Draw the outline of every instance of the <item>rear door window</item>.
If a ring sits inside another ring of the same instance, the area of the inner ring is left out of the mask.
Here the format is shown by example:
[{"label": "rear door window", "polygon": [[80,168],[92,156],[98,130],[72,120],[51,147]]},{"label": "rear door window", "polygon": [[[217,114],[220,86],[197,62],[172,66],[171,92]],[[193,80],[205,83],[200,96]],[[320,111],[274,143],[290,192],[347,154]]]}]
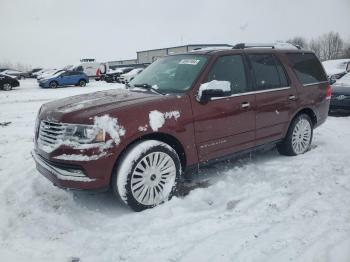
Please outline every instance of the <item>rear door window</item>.
[{"label": "rear door window", "polygon": [[327,77],[323,69],[321,64],[315,55],[311,53],[288,53],[287,56],[290,62],[292,67],[296,74],[300,82],[304,85],[316,84],[322,82],[327,81]]},{"label": "rear door window", "polygon": [[270,54],[253,54],[248,56],[254,73],[256,84],[256,90],[263,90],[279,88],[288,86],[288,81],[284,70],[280,62],[276,59],[274,55]]},{"label": "rear door window", "polygon": [[211,69],[209,73],[207,79],[207,83],[214,80],[221,81],[227,81],[231,83],[231,94],[243,93],[249,91],[246,78],[245,68],[242,55],[231,55],[219,57]]}]

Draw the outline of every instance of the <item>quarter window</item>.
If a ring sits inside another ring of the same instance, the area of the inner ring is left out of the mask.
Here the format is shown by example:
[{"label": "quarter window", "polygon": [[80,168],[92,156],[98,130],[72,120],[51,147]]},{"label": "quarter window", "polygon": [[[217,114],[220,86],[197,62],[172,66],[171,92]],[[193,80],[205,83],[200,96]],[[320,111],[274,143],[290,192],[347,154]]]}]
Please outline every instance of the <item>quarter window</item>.
[{"label": "quarter window", "polygon": [[286,75],[282,66],[280,62],[271,54],[255,54],[253,55],[248,55],[249,59],[250,60],[255,77],[256,85],[257,90],[263,90],[284,87],[288,86],[288,81]]},{"label": "quarter window", "polygon": [[208,75],[207,82],[215,80],[220,81],[227,81],[231,83],[231,94],[243,93],[248,91],[245,70],[243,59],[241,55],[232,55],[230,56],[223,56],[218,58]]},{"label": "quarter window", "polygon": [[295,72],[298,78],[303,85],[317,83],[327,81],[327,77],[325,74],[321,64],[314,54],[310,53],[291,53],[286,55],[289,59],[293,69]]}]

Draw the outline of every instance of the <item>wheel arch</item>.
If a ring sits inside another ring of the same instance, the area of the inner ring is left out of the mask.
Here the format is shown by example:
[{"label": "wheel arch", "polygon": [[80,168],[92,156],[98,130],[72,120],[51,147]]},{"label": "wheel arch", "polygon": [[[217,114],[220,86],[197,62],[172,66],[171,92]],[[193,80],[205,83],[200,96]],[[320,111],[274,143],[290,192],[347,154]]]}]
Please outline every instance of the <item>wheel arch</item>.
[{"label": "wheel arch", "polygon": [[185,170],[187,163],[186,153],[184,148],[180,141],[175,137],[172,135],[166,133],[158,132],[154,132],[156,133],[152,133],[146,134],[128,142],[127,144],[119,154],[115,161],[110,180],[110,182],[112,182],[113,176],[117,169],[123,156],[124,156],[128,149],[136,143],[147,140],[155,140],[163,142],[167,144],[173,148],[177,153],[180,159],[182,170]]},{"label": "wheel arch", "polygon": [[283,138],[284,137],[286,136],[289,129],[292,123],[295,118],[302,114],[305,114],[309,116],[312,122],[313,127],[317,126],[317,117],[313,109],[309,107],[305,107],[296,112],[291,118],[283,134]]},{"label": "wheel arch", "polygon": [[292,120],[294,119],[301,114],[305,114],[309,116],[312,122],[314,128],[317,124],[317,117],[313,109],[312,109],[308,107],[306,108],[304,108],[300,110],[293,116]]}]

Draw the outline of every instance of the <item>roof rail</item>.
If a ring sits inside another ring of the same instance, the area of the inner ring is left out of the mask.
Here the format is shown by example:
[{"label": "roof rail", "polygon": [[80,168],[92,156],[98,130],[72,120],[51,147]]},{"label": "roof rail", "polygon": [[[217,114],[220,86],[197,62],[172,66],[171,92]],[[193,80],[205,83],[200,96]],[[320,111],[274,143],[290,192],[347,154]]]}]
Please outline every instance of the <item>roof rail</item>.
[{"label": "roof rail", "polygon": [[289,49],[292,45],[295,48],[300,49],[302,48],[298,45],[295,45],[290,43],[286,43],[278,42],[274,44],[272,43],[262,44],[254,43],[256,44],[248,43],[239,43],[234,46],[233,45],[233,49],[237,49],[254,48],[267,48],[276,49],[285,48],[289,46]]},{"label": "roof rail", "polygon": [[256,48],[260,47],[265,48],[270,48],[274,49],[275,47],[275,45],[273,44],[253,44],[243,43],[239,43],[237,44],[232,48],[235,49],[239,49],[252,48]]}]

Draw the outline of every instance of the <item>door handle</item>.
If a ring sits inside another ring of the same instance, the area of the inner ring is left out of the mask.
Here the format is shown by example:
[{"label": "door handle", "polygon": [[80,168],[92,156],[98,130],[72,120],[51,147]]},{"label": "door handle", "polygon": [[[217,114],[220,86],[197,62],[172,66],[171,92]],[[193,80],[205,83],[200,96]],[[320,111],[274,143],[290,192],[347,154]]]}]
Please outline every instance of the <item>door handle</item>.
[{"label": "door handle", "polygon": [[292,95],[290,95],[289,98],[289,100],[294,101],[296,100],[296,96]]},{"label": "door handle", "polygon": [[241,104],[241,108],[245,108],[243,109],[248,108],[250,107],[250,102],[244,102]]}]

